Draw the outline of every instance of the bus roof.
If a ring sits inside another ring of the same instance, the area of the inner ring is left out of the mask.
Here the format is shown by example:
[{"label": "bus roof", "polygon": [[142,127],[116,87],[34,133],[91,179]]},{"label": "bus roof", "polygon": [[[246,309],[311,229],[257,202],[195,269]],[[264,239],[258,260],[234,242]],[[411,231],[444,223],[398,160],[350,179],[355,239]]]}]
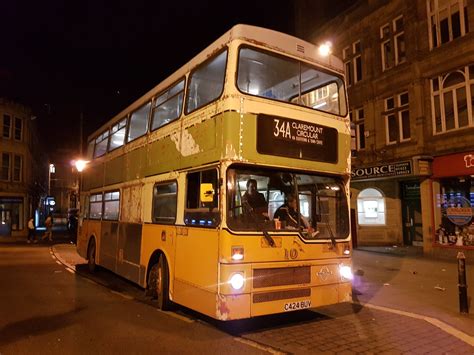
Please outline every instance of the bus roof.
[{"label": "bus roof", "polygon": [[98,134],[117,121],[123,118],[129,113],[143,105],[162,90],[165,89],[182,77],[233,40],[240,39],[258,46],[262,46],[273,50],[316,63],[339,72],[343,73],[343,65],[341,60],[332,54],[325,56],[320,55],[317,46],[296,37],[280,32],[260,27],[241,24],[234,26],[193,58],[176,71],[124,109],[88,136],[88,142]]}]

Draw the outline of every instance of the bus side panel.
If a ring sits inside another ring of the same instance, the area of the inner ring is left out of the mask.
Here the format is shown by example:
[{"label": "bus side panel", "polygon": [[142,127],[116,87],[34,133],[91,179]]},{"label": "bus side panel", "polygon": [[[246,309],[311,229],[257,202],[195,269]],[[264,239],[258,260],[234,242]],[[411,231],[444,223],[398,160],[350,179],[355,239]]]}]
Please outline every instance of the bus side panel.
[{"label": "bus side panel", "polygon": [[118,238],[118,255],[116,267],[116,272],[127,279],[136,283],[140,283],[140,255],[142,235],[142,224],[138,223],[120,223]]},{"label": "bus side panel", "polygon": [[83,183],[83,191],[87,191],[94,188],[102,187],[104,180],[104,169],[105,163],[99,163],[96,165],[91,165],[90,168],[84,170]]},{"label": "bus side panel", "polygon": [[118,222],[108,221],[101,221],[100,245],[99,254],[102,266],[109,270],[116,272],[117,247],[118,233]]},{"label": "bus side panel", "polygon": [[99,220],[94,220],[88,219],[90,220],[84,220],[83,225],[83,230],[81,234],[81,241],[78,241],[78,249],[83,250],[85,259],[87,256],[87,251],[90,239],[90,238],[94,236],[96,240],[96,263],[99,265],[101,261],[100,256],[100,247],[101,221]]},{"label": "bus side panel", "polygon": [[124,155],[121,155],[107,162],[105,168],[105,181],[104,185],[113,185],[111,184],[119,183],[124,181]]},{"label": "bus side panel", "polygon": [[148,148],[147,161],[145,173],[146,176],[156,175],[162,173],[171,171],[176,170],[180,168],[180,160],[182,156],[176,147],[176,143],[172,141],[170,137],[166,137],[155,141],[149,144]]},{"label": "bus side panel", "polygon": [[175,274],[174,287],[173,291],[174,295],[174,301],[185,306],[215,318],[216,310],[216,296],[218,288],[218,242],[219,234],[218,230],[199,228],[194,228],[180,227],[176,239]]},{"label": "bus side panel", "polygon": [[[141,262],[140,285],[145,288],[147,282],[146,275],[149,270],[147,269],[152,255],[155,251],[159,250],[163,252],[168,263],[169,269],[169,287],[172,292],[173,288],[174,270],[172,267],[174,264],[174,248],[176,231],[176,227],[173,225],[145,224],[144,223],[142,231],[141,258]],[[171,300],[175,299],[171,291]]]}]

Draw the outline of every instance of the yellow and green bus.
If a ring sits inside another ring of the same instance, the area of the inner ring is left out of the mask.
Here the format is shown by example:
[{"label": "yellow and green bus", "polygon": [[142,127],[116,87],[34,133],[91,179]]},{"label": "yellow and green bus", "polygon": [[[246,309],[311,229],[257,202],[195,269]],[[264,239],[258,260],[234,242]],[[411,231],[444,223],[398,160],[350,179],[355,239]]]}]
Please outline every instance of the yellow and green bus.
[{"label": "yellow and green bus", "polygon": [[90,270],[99,265],[138,284],[165,310],[174,302],[219,320],[233,320],[351,301],[351,242],[349,222],[350,132],[342,62],[333,55],[319,51],[318,47],[289,35],[254,26],[236,25],[181,68],[113,118],[89,137],[87,168],[83,171],[77,251],[88,260]]}]

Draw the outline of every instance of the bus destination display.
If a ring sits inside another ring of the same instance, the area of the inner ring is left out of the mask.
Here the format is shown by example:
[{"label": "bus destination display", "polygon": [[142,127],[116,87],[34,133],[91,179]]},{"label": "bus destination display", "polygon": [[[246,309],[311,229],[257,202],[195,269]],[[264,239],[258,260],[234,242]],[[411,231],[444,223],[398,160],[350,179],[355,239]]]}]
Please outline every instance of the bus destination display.
[{"label": "bus destination display", "polygon": [[312,123],[299,121],[282,117],[266,115],[259,115],[257,125],[257,151],[260,153],[274,155],[332,163],[337,163],[338,157],[338,137],[336,129]]}]

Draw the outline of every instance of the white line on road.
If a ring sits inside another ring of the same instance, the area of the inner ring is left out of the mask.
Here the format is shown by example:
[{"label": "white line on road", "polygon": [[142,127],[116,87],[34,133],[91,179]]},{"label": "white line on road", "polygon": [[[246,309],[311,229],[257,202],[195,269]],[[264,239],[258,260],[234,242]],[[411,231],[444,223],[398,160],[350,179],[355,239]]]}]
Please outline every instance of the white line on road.
[{"label": "white line on road", "polygon": [[282,355],[280,354],[285,354],[287,353],[283,352],[276,350],[273,348],[266,346],[264,346],[258,343],[251,340],[246,339],[237,337],[234,337],[234,340],[242,343],[255,348],[268,352],[268,353]]},{"label": "white line on road", "polygon": [[62,265],[62,263],[60,261],[56,260],[56,262],[57,264]]},{"label": "white line on road", "polygon": [[459,339],[472,346],[474,346],[474,337],[471,336],[443,322],[435,318],[430,317],[421,315],[414,313],[403,311],[386,307],[373,305],[368,303],[360,303],[360,305],[370,308],[384,311],[413,318],[423,320],[439,328],[445,332]]},{"label": "white line on road", "polygon": [[67,271],[73,274],[75,273],[75,271],[69,268],[66,268]]}]

